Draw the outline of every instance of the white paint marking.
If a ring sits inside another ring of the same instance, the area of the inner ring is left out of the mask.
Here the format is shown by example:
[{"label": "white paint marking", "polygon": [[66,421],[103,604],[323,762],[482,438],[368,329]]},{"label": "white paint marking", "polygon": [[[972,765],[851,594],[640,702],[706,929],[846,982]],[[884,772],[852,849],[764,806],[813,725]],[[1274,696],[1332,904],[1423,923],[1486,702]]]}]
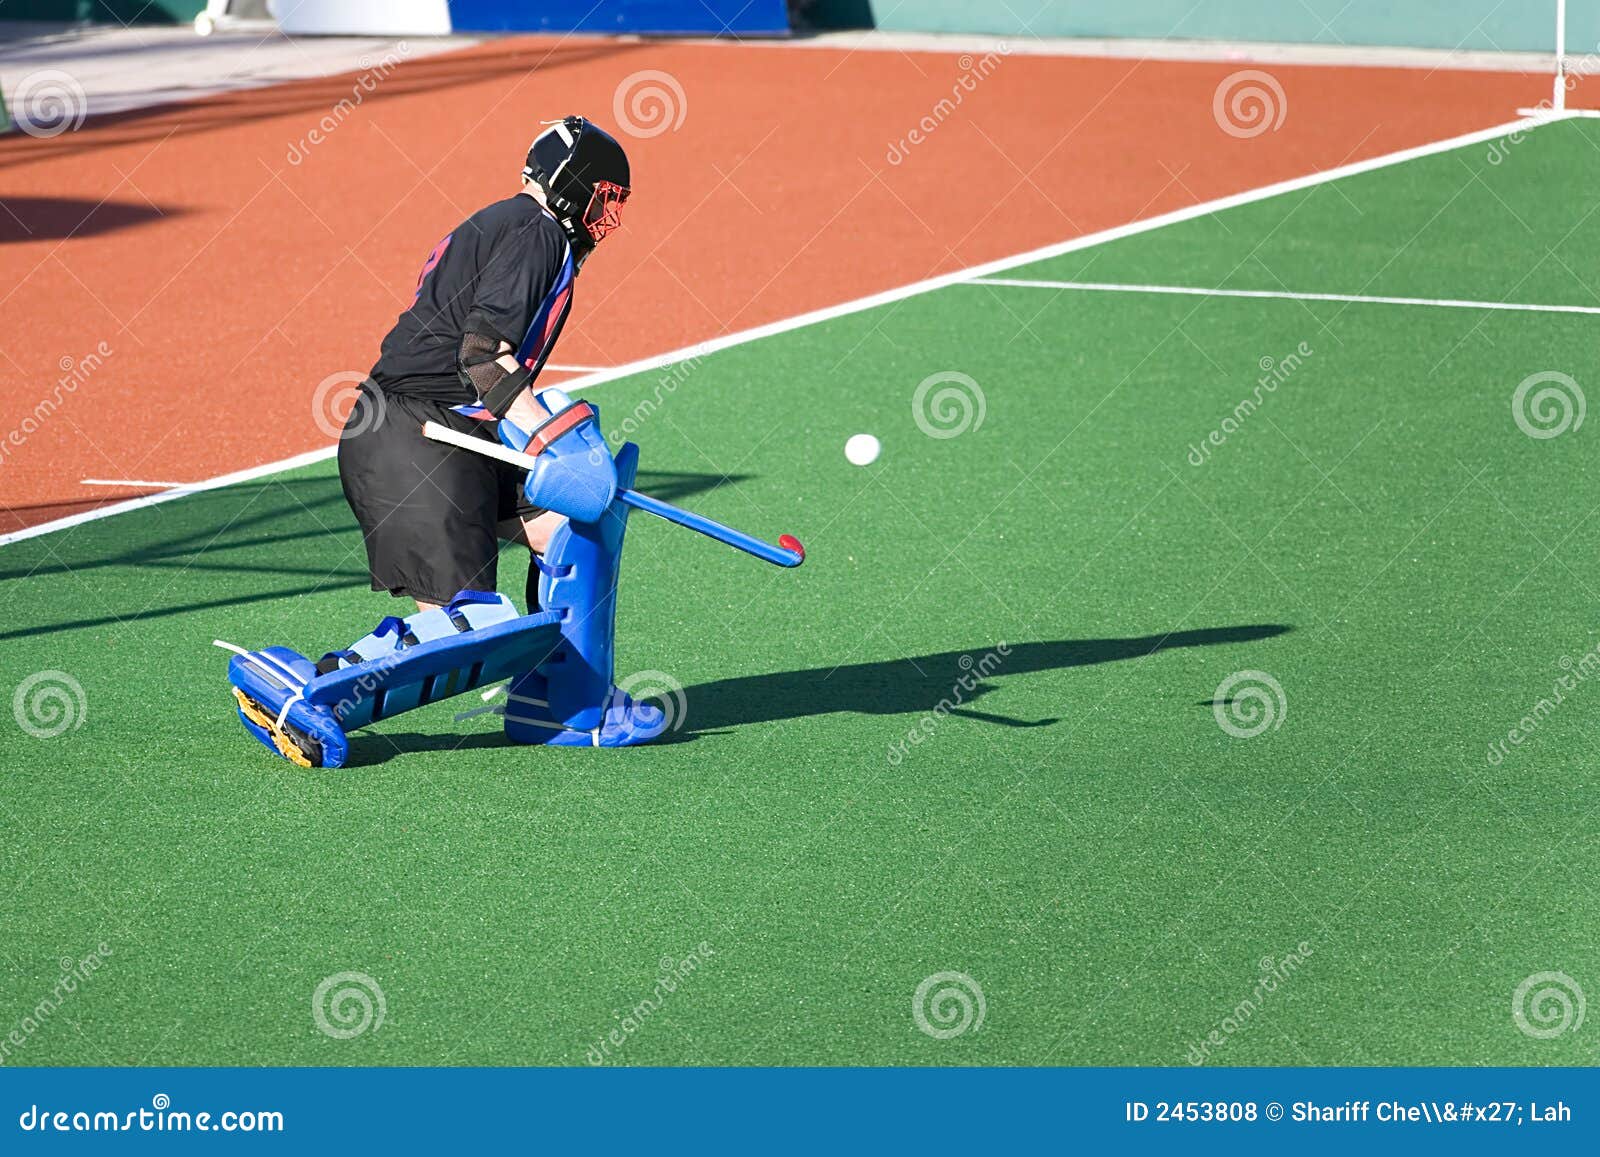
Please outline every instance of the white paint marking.
[{"label": "white paint marking", "polygon": [[1170,295],[1316,301],[1526,312],[1565,313],[1600,315],[1600,307],[1574,305],[1501,302],[1453,299],[1439,299],[1281,291],[1214,289],[1196,287],[994,278],[972,279],[967,284],[1037,289]]},{"label": "white paint marking", "polygon": [[[867,310],[1010,269],[1279,196],[1540,127],[1546,121],[1524,118],[1485,129],[1256,188],[956,271],[712,339],[660,355],[620,365],[563,383],[564,390],[579,390]],[[137,498],[0,535],[0,546],[150,506],[190,494],[261,478],[333,458],[338,451],[335,445],[210,479],[185,488]]]},{"label": "white paint marking", "polygon": [[85,479],[79,484],[87,486],[99,486],[141,489],[168,489],[185,487],[184,483],[168,481]]},{"label": "white paint marking", "polygon": [[150,495],[129,499],[32,526],[0,536],[0,546],[170,501],[185,496],[262,478],[332,458],[337,454],[337,445],[311,451],[282,460],[221,475],[200,482]]},{"label": "white paint marking", "polygon": [[551,371],[570,373],[593,373],[602,372],[610,367],[563,364],[552,364],[548,363],[542,368]]},{"label": "white paint marking", "polygon": [[1600,109],[1556,109],[1549,107],[1533,107],[1517,109],[1519,115],[1544,123],[1548,123],[1568,119],[1591,119],[1600,118]]}]

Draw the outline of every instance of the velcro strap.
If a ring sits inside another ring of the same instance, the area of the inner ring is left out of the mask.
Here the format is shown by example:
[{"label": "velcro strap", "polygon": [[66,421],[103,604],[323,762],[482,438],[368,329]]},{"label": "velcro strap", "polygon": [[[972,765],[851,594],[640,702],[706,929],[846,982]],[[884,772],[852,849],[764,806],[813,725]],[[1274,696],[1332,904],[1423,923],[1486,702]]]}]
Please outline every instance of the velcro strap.
[{"label": "velcro strap", "polygon": [[533,381],[533,371],[525,365],[508,374],[484,393],[481,399],[486,407],[497,417],[504,417],[517,397]]},{"label": "velcro strap", "polygon": [[450,608],[458,608],[474,605],[499,604],[501,599],[496,592],[462,589],[448,604]]},{"label": "velcro strap", "polygon": [[595,411],[587,402],[577,401],[553,415],[531,432],[528,444],[524,453],[535,457],[558,439],[585,421],[594,417]]},{"label": "velcro strap", "polygon": [[413,646],[418,643],[418,639],[408,626],[404,620],[396,616],[389,616],[382,621],[372,634],[380,638],[391,633],[396,634],[399,638],[398,647]]}]

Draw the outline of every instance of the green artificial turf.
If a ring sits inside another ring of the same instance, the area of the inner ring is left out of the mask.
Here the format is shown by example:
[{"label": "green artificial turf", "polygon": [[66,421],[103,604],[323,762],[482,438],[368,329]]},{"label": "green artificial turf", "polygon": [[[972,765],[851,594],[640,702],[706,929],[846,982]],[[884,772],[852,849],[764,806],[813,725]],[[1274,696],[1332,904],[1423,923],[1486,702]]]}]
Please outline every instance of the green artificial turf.
[{"label": "green artificial turf", "polygon": [[[630,529],[618,623],[618,676],[657,671],[683,687],[682,727],[661,744],[623,752],[508,747],[474,695],[398,718],[355,738],[351,768],[307,774],[269,756],[234,721],[215,638],[319,653],[363,634],[394,605],[368,592],[359,540],[330,463],[4,547],[0,671],[6,696],[33,672],[65,671],[83,690],[81,726],[35,739],[0,712],[1,1034],[35,1017],[9,1064],[583,1064],[615,1029],[607,1060],[651,1064],[1183,1064],[1214,1030],[1213,1064],[1593,1064],[1594,1025],[1538,1040],[1513,1021],[1513,991],[1530,974],[1557,970],[1600,992],[1596,738],[1600,679],[1583,681],[1496,765],[1486,755],[1596,640],[1597,420],[1548,440],[1526,437],[1512,420],[1511,394],[1531,373],[1561,370],[1593,391],[1594,317],[956,286],[596,389],[604,424],[643,445],[642,487],[769,538],[792,531],[808,545],[806,566],[782,572],[641,515]],[[1497,160],[1479,146],[1258,203],[1011,272],[1018,277],[1596,304],[1600,135],[1572,123],[1533,132]],[[383,991],[383,1025],[347,1041],[318,1030],[312,993],[340,971],[367,973]],[[981,1028],[938,1040],[913,1021],[913,993],[939,971],[968,973],[984,994]],[[925,436],[912,417],[918,383],[947,370],[969,375],[983,394],[982,423],[953,438]],[[1266,673],[1284,692],[1276,725],[1243,739],[1219,726],[1218,687],[1242,670]],[[105,944],[104,966],[40,1020],[61,965]],[[842,443],[861,430],[884,441],[873,466],[847,465]],[[1241,419],[1234,407],[1292,353],[1299,363]],[[524,562],[508,552],[501,587],[520,597]],[[1228,419],[1235,425],[1197,467],[1189,455]]]}]

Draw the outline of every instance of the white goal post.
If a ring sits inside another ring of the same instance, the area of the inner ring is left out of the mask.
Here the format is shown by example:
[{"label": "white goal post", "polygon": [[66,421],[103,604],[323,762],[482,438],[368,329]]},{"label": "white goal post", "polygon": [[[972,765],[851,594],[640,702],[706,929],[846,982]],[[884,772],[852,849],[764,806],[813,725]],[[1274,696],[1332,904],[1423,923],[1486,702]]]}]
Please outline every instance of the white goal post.
[{"label": "white goal post", "polygon": [[1555,62],[1551,98],[1535,107],[1517,109],[1519,115],[1541,119],[1588,118],[1600,118],[1600,108],[1573,108],[1568,105],[1568,96],[1576,78],[1591,76],[1600,70],[1600,55],[1586,54],[1579,58],[1579,68],[1575,71],[1570,68],[1567,47],[1567,0],[1555,0],[1554,53]]}]

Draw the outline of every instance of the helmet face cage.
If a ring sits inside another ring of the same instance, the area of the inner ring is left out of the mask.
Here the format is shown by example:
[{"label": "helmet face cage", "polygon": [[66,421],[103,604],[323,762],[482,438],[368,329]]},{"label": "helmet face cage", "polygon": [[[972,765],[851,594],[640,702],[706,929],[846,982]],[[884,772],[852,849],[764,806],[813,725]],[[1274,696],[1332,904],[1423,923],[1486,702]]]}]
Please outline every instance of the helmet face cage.
[{"label": "helmet face cage", "polygon": [[614,138],[583,118],[574,115],[552,125],[532,143],[523,175],[545,191],[547,204],[562,222],[574,244],[593,246],[621,225],[621,207],[630,194],[628,157]]},{"label": "helmet face cage", "polygon": [[621,226],[621,210],[630,195],[630,190],[612,182],[603,180],[596,183],[590,202],[583,216],[583,225],[596,244]]}]

